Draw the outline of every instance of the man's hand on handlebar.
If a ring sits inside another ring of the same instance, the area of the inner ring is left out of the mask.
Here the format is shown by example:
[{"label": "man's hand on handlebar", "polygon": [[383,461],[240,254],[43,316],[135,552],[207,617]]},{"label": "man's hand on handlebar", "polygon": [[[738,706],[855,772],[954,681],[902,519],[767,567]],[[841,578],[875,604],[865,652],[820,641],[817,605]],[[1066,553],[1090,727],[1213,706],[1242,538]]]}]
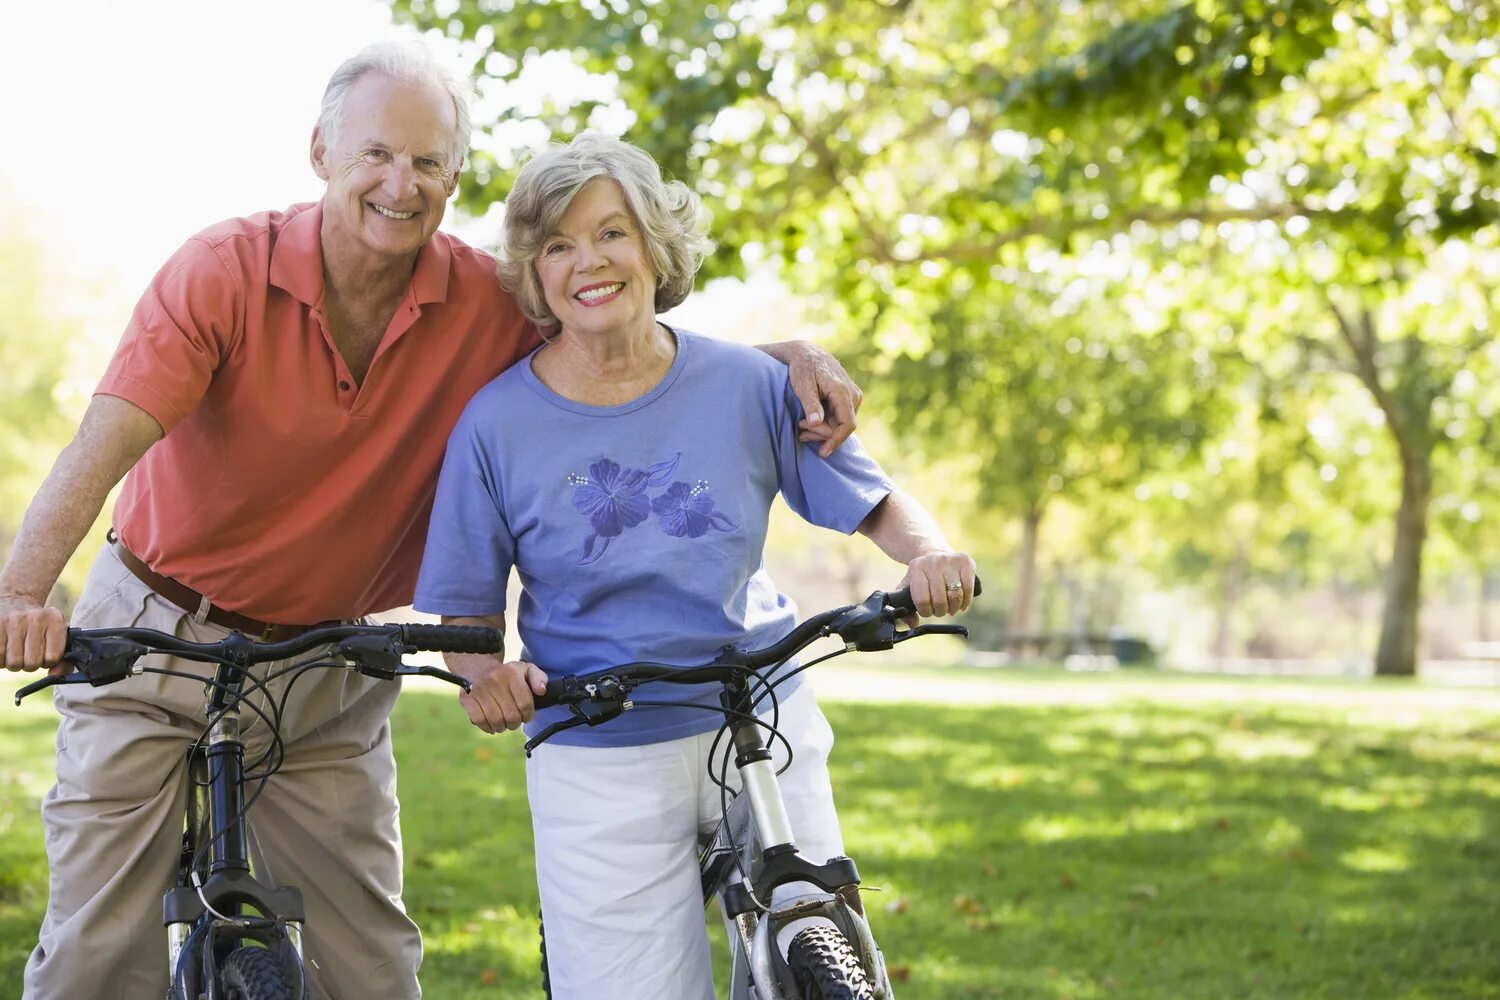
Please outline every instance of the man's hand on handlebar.
[{"label": "man's hand on handlebar", "polygon": [[66,647],[66,621],[60,611],[29,598],[18,595],[0,596],[0,660],[8,671],[31,671],[46,668],[53,674],[65,673],[68,667],[60,662]]},{"label": "man's hand on handlebar", "polygon": [[450,654],[446,657],[449,669],[471,681],[471,691],[460,695],[460,703],[469,716],[471,723],[486,733],[496,733],[516,729],[533,718],[535,713],[533,696],[545,693],[547,682],[546,674],[535,665],[524,661],[501,662],[498,657],[486,655]]}]

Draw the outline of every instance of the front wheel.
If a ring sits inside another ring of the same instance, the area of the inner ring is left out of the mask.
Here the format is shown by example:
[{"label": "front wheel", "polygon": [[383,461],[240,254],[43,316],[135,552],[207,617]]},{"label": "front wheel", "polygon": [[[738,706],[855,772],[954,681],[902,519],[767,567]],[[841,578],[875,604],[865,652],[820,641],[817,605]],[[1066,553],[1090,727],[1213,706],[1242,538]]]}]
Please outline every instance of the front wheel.
[{"label": "front wheel", "polygon": [[834,927],[820,925],[804,929],[794,937],[788,951],[788,964],[799,992],[799,1000],[874,1000],[875,993],[849,941]]},{"label": "front wheel", "polygon": [[285,964],[277,950],[256,947],[243,947],[235,950],[228,957],[220,974],[224,997],[228,1000],[295,1000]]}]

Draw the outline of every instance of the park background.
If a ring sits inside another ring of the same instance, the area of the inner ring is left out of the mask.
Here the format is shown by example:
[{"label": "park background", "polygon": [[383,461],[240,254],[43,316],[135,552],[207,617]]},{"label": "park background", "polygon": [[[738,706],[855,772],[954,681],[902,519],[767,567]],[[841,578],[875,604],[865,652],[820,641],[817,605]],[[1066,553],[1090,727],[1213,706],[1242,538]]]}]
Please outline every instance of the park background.
[{"label": "park background", "polygon": [[[520,153],[586,126],[626,134],[705,195],[721,247],[678,320],[692,329],[751,342],[809,336],[836,351],[868,390],[861,435],[981,562],[988,598],[971,616],[975,643],[911,652],[897,671],[830,669],[822,686],[843,738],[837,775],[852,851],[891,898],[880,927],[912,997],[1500,996],[1499,892],[1487,876],[1500,854],[1496,665],[1500,472],[1495,461],[1500,259],[1500,11],[1488,0],[1231,0],[1184,3],[877,0],[316,2],[114,4],[8,7],[0,54],[7,156],[0,157],[0,553],[83,407],[140,289],[182,239],[213,221],[318,197],[305,150],[324,81],[339,61],[368,41],[421,34],[477,80],[475,149],[447,229],[491,246]],[[513,744],[470,735],[448,700],[417,689],[397,716],[407,810],[409,901],[429,935],[430,996],[530,995],[525,813]],[[0,987],[16,983],[46,891],[35,802],[47,785],[50,713],[41,705],[0,720]],[[896,575],[878,555],[780,519],[767,561],[805,611],[854,598]],[[464,857],[488,842],[505,852],[504,877],[465,879]],[[452,813],[465,798],[500,800],[501,824]],[[66,604],[88,564],[82,552],[55,595]]]}]

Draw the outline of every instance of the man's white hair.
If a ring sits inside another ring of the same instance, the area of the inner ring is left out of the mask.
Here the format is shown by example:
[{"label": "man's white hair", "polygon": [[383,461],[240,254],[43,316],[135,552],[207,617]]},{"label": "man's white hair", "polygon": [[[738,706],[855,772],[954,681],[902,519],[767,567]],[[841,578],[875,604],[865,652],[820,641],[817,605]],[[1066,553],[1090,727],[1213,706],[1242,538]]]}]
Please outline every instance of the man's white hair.
[{"label": "man's white hair", "polygon": [[367,47],[341,64],[331,77],[324,93],[317,125],[328,143],[334,142],[343,117],[344,102],[353,84],[365,75],[373,73],[404,83],[435,86],[449,96],[453,103],[457,125],[449,166],[454,172],[458,170],[467,151],[472,129],[469,105],[470,86],[437,60],[426,46],[418,42],[378,42]]}]

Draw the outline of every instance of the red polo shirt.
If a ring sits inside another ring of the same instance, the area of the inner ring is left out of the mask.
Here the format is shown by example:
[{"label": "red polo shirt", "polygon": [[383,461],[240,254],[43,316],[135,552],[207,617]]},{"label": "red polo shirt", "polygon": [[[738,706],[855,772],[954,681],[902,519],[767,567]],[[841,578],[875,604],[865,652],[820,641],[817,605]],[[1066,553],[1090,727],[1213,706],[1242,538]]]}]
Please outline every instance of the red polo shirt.
[{"label": "red polo shirt", "polygon": [[420,252],[407,296],[391,320],[362,386],[355,384],[327,329],[320,239],[321,205],[306,204],[216,225],[188,241],[159,272],[140,302],[97,391],[126,399],[153,415],[167,432],[127,476],[112,522],[125,545],[155,570],[198,591],[223,608],[265,621],[298,624],[367,614],[411,603],[435,486],[449,432],[472,394],[540,342],[514,302],[499,286],[491,257],[440,231]]}]

